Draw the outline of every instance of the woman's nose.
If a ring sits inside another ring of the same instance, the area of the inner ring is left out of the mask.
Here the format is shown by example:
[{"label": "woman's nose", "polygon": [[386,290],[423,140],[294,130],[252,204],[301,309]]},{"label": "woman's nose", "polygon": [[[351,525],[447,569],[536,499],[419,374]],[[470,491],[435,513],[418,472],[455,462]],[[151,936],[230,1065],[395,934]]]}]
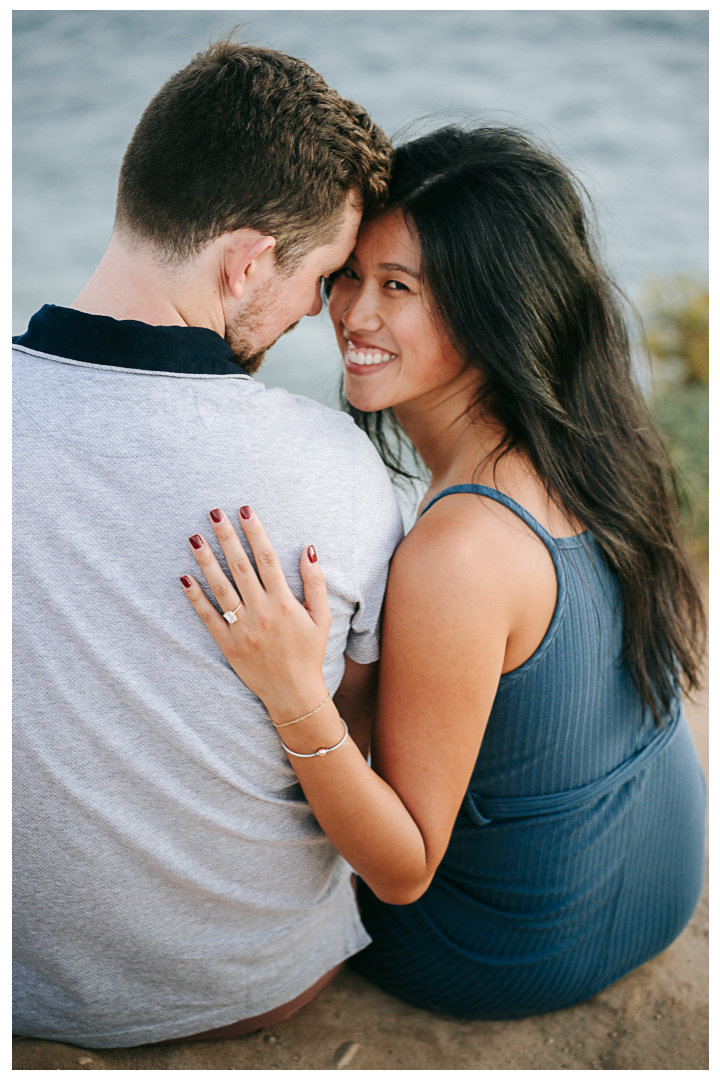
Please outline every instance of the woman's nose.
[{"label": "woman's nose", "polygon": [[383,323],[375,301],[369,290],[361,287],[355,295],[343,314],[342,319],[343,323],[347,329],[352,331],[365,330],[378,330]]}]

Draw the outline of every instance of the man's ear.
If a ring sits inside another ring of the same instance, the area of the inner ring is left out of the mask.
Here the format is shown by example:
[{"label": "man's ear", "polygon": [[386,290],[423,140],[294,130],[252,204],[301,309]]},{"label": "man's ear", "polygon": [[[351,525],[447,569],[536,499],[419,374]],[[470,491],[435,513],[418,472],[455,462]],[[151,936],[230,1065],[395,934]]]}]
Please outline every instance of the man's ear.
[{"label": "man's ear", "polygon": [[253,230],[242,229],[230,235],[224,250],[224,271],[226,286],[235,299],[241,298],[249,283],[256,285],[263,283],[272,273],[275,263],[273,252],[276,242],[274,237],[261,234]]}]

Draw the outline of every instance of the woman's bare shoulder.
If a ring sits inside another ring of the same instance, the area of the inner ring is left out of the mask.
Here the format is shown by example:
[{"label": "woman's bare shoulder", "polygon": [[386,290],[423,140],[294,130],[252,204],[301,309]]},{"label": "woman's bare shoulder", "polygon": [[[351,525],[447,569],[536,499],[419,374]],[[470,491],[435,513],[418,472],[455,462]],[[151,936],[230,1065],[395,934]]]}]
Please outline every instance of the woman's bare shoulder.
[{"label": "woman's bare shoulder", "polygon": [[482,610],[485,626],[507,642],[503,670],[511,670],[530,656],[541,640],[553,615],[557,593],[557,580],[550,552],[536,533],[508,508],[492,500],[465,493],[444,497],[419,519],[397,550],[391,569],[388,593],[388,608],[401,607],[405,614],[402,622],[413,621],[425,603],[433,607],[436,629],[466,635]]},{"label": "woman's bare shoulder", "polygon": [[487,569],[492,562],[507,568],[527,560],[535,564],[536,547],[546,550],[538,537],[519,517],[504,505],[473,493],[455,493],[440,500],[420,517],[401,544],[396,555],[406,564],[429,560],[447,562],[462,567],[479,562]]}]

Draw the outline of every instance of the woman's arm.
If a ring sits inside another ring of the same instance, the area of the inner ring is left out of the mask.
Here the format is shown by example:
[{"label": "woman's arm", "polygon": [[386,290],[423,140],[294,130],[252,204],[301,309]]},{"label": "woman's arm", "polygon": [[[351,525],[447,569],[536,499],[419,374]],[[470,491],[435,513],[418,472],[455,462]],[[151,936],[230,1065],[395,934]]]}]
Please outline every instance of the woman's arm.
[{"label": "woman's arm", "polygon": [[339,713],[348,725],[350,735],[366,759],[370,751],[370,746],[377,702],[378,661],[367,664],[360,664],[345,655],[345,672],[333,699]]},{"label": "woman's arm", "polygon": [[[485,514],[486,527],[469,531],[456,512],[424,517],[398,548],[390,571],[384,624],[380,691],[371,769],[352,740],[323,757],[289,757],[318,822],[340,852],[382,900],[397,904],[409,903],[424,893],[443,855],[478,753],[503,664],[512,619],[507,587],[507,542],[497,542],[497,516]],[[258,518],[240,518],[263,581],[259,580],[226,516],[214,527],[243,600],[236,623],[229,626],[194,581],[185,591],[239,677],[263,700],[275,725],[282,725],[314,709],[328,695],[321,672],[330,618],[322,572],[307,548],[300,560],[306,598],[303,606],[293,596]],[[337,710],[331,701],[315,714],[278,732],[289,749],[304,755],[337,744],[344,730]],[[233,610],[239,602],[238,591],[229,583],[207,543],[193,552],[223,610]]]}]

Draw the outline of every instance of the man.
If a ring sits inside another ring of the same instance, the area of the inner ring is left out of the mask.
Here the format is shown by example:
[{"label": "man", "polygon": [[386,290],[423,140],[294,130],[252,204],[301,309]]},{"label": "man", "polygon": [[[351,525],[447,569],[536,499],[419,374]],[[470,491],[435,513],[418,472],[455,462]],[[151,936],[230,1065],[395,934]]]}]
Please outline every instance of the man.
[{"label": "man", "polygon": [[115,229],[103,261],[71,309],[45,306],[15,342],[16,440],[16,1011],[16,1032],[95,1048],[238,1034],[281,1020],[318,993],[344,960],[369,942],[357,915],[348,869],[317,826],[265,711],[198,627],[177,577],[190,565],[187,536],[207,530],[209,510],[252,504],[263,519],[296,594],[302,598],[298,556],[311,539],[321,554],[334,616],[324,674],[349,719],[361,720],[378,653],[378,628],[388,562],[402,532],[397,506],[379,457],[348,417],[280,390],[267,390],[251,378],[267,348],[302,317],[320,311],[320,281],[341,266],[352,248],[362,211],[382,204],[391,157],[386,138],[359,107],[339,98],[308,65],[278,53],[224,41],[200,54],[165,85],[147,108],[126,152],[120,178]]}]

